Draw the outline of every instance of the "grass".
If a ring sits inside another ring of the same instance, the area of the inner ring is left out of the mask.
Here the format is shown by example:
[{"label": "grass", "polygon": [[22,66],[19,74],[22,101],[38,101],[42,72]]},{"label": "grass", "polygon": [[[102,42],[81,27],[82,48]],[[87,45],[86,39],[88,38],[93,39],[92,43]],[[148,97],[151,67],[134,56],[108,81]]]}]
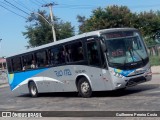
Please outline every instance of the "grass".
[{"label": "grass", "polygon": [[151,66],[156,66],[160,65],[160,56],[150,56],[150,60]]}]

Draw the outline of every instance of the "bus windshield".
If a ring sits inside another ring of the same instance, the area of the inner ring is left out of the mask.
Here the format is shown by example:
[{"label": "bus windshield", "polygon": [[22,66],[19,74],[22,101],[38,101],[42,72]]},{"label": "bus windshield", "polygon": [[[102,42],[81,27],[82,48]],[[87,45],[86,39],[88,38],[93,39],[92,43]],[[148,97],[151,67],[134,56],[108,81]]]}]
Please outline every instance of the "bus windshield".
[{"label": "bus windshield", "polygon": [[128,34],[121,33],[115,34],[115,32],[112,36],[111,33],[107,39],[107,36],[105,41],[107,48],[107,55],[109,64],[116,65],[122,65],[124,66],[125,64],[132,63],[140,62],[140,60],[143,64],[143,62],[148,56],[146,51],[145,48],[143,41],[142,42],[141,38],[137,32],[131,32]]}]

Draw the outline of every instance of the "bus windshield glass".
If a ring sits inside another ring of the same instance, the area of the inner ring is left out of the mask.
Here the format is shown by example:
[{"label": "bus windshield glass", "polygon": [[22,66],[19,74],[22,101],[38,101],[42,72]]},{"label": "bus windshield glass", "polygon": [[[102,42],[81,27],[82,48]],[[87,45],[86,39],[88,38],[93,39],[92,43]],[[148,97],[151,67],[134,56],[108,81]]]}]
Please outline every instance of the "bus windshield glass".
[{"label": "bus windshield glass", "polygon": [[138,32],[132,31],[123,32],[109,33],[105,34],[105,41],[107,48],[107,55],[109,64],[124,65],[128,63],[131,63],[140,62],[141,60],[142,64],[144,60],[148,57],[145,48],[144,44]]}]

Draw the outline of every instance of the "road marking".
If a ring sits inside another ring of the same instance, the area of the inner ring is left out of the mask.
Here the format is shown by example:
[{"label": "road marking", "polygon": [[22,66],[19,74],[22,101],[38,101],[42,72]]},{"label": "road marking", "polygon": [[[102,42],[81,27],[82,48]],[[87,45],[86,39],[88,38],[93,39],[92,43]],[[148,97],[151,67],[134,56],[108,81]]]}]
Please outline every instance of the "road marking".
[{"label": "road marking", "polygon": [[149,93],[160,93],[160,91],[148,91],[150,92],[146,92]]}]

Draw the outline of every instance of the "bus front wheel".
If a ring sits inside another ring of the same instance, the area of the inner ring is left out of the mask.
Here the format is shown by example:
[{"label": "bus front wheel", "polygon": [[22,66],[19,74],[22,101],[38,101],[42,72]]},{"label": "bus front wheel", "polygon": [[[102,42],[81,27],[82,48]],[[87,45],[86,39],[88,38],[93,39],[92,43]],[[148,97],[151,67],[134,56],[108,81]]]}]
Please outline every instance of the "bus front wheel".
[{"label": "bus front wheel", "polygon": [[82,97],[87,98],[91,97],[92,94],[92,90],[90,84],[87,79],[83,77],[84,78],[80,78],[80,80],[78,82],[78,89],[79,93]]},{"label": "bus front wheel", "polygon": [[29,92],[32,98],[33,97],[38,97],[38,92],[36,84],[32,81],[30,82],[29,83]]}]

